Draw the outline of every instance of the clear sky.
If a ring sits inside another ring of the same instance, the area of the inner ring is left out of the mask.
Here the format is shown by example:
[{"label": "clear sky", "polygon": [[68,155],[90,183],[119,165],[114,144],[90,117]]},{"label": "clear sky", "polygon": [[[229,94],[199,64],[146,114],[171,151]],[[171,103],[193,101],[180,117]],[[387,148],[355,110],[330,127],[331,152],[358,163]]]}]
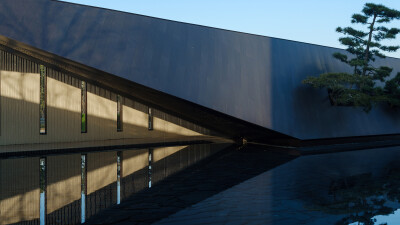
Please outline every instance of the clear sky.
[{"label": "clear sky", "polygon": [[[366,2],[381,4],[394,9],[400,10],[400,0],[373,0],[369,1],[361,0],[65,0],[65,1],[111,9],[145,15],[172,20],[243,32],[298,41],[334,47],[343,48],[337,40],[341,35],[335,32],[336,27],[341,26],[351,26],[350,19],[352,14],[360,12]],[[387,43],[394,45],[400,45],[400,34],[397,39]],[[400,28],[400,22],[392,22],[387,26]],[[386,55],[400,58],[400,50],[396,53],[386,53]]]}]

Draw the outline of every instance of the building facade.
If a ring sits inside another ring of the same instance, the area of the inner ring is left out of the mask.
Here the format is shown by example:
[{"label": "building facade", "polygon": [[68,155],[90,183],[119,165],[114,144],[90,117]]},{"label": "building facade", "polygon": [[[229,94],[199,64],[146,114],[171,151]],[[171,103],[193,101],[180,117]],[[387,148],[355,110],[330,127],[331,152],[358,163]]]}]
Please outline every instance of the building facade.
[{"label": "building facade", "polygon": [[[332,57],[333,52],[345,52],[339,49],[194,25],[93,7],[48,0],[4,0],[0,9],[0,43],[5,49],[36,59],[47,68],[70,75],[78,80],[68,90],[79,99],[80,81],[86,82],[89,93],[93,85],[110,92],[108,100],[98,100],[103,103],[110,102],[109,108],[117,108],[116,96],[131,99],[217,133],[225,137],[236,138],[244,137],[249,140],[261,142],[293,143],[312,140],[370,136],[395,135],[400,132],[400,118],[397,111],[383,105],[376,107],[369,113],[364,113],[361,108],[335,107],[331,105],[325,90],[317,90],[300,83],[307,77],[327,72],[348,71],[352,69]],[[91,119],[89,114],[98,113],[95,117],[103,118],[110,110],[102,113],[90,105],[95,96],[88,94],[88,131],[95,129],[96,119]],[[400,70],[398,58],[385,58],[374,63],[394,67],[393,75]],[[54,103],[55,99],[49,96],[49,104],[67,104],[79,117],[79,100],[72,103]],[[111,135],[108,131],[101,134],[115,138],[123,137],[122,132]],[[124,120],[131,119],[128,108],[123,114]],[[49,91],[55,84],[49,80]],[[103,125],[115,123],[109,120]],[[91,134],[87,134],[88,141]]]}]

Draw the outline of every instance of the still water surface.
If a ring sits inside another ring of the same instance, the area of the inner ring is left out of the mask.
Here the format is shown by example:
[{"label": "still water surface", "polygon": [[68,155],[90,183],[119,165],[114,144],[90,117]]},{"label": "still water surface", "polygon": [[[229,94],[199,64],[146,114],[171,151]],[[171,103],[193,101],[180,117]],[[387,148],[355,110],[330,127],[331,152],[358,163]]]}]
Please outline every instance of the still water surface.
[{"label": "still water surface", "polygon": [[225,144],[203,144],[197,145],[98,152],[86,152],[70,154],[51,154],[34,157],[0,158],[0,224],[111,224],[289,224],[400,224],[400,147],[394,147],[304,156],[299,157],[262,148],[250,146],[241,149]]}]

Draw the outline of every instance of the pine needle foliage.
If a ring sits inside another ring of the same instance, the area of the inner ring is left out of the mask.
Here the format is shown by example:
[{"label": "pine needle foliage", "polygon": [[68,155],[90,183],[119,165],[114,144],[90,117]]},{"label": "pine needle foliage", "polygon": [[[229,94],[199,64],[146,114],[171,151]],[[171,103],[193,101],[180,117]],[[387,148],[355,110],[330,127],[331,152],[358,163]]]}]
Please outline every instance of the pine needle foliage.
[{"label": "pine needle foliage", "polygon": [[[315,88],[326,88],[331,102],[334,106],[350,106],[361,107],[368,113],[376,103],[386,103],[393,107],[400,107],[400,72],[395,77],[390,78],[393,69],[385,66],[375,67],[372,64],[376,58],[385,58],[384,52],[394,52],[398,50],[400,46],[383,45],[382,41],[388,39],[395,39],[397,34],[400,33],[400,29],[396,28],[388,28],[383,25],[395,20],[400,19],[400,11],[394,10],[380,4],[366,3],[361,13],[352,15],[351,23],[365,25],[366,30],[358,30],[351,27],[339,27],[335,30],[345,36],[340,38],[338,42],[347,47],[346,51],[351,54],[334,53],[333,57],[346,64],[352,68],[352,73],[328,73],[322,74],[317,77],[307,77],[302,83],[308,84]],[[385,82],[383,87],[377,86],[377,82]]]}]

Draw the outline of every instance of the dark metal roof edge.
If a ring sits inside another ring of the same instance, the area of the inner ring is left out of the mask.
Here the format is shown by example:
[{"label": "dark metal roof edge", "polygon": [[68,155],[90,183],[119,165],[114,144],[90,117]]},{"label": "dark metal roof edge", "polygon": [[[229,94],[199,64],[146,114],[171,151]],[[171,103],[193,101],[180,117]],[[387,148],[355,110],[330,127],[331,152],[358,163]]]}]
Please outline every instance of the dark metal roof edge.
[{"label": "dark metal roof edge", "polygon": [[[188,25],[201,27],[205,28],[218,30],[222,31],[235,33],[245,35],[255,36],[258,37],[274,39],[285,41],[298,43],[303,44],[312,45],[321,47],[334,49],[341,50],[346,50],[343,48],[341,48],[329,46],[318,44],[306,42],[299,41],[288,39],[269,36],[238,31],[221,28],[204,25],[190,23],[188,22],[177,21],[169,19],[162,18],[151,16],[136,13],[126,12],[118,10],[105,8],[100,7],[76,3],[68,2],[61,0],[49,0],[51,1],[64,4],[77,5],[75,6],[88,7],[98,9],[120,13],[132,15],[149,18],[159,20],[176,23]],[[400,59],[395,57],[390,56],[386,56],[386,58]]]}]

